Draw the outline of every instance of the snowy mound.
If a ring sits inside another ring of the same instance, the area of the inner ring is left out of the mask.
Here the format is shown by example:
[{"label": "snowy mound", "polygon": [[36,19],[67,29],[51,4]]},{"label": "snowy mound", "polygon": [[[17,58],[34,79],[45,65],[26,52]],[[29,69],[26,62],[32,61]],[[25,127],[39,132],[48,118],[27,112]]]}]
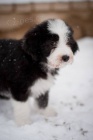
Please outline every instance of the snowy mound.
[{"label": "snowy mound", "polygon": [[31,125],[27,125],[22,127],[17,127],[13,120],[12,113],[12,109],[11,105],[9,101],[0,100],[0,140],[92,140],[93,138],[93,85],[93,38],[85,38],[78,41],[78,46],[79,44],[80,51],[76,54],[75,59],[73,64],[61,69],[60,74],[58,77],[54,87],[51,89],[50,94],[50,105],[54,106],[58,112],[58,116],[53,118],[45,118],[42,116],[33,113],[31,117],[33,122]]}]

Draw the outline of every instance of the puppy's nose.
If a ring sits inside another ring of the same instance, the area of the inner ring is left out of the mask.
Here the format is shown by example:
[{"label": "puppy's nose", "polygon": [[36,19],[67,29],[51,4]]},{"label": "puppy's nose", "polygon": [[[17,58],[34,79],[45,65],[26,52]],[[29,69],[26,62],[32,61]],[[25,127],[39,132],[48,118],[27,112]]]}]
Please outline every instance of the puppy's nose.
[{"label": "puppy's nose", "polygon": [[63,61],[66,62],[69,60],[69,56],[67,55],[63,55],[62,58]]}]

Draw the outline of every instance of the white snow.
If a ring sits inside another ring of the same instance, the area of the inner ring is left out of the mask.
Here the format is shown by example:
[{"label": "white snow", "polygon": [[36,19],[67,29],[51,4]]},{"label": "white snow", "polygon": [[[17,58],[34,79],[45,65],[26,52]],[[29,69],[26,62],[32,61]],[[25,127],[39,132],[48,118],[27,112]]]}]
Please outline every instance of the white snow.
[{"label": "white snow", "polygon": [[66,67],[61,70],[54,87],[51,89],[50,96],[50,105],[54,106],[54,107],[58,113],[58,117],[44,118],[44,117],[37,114],[32,114],[31,116],[33,123],[29,125],[26,125],[21,127],[17,127],[13,120],[12,113],[12,109],[11,105],[9,101],[0,100],[0,140],[92,140],[93,138],[93,38],[88,38],[88,37],[78,41],[80,51],[76,54],[75,59],[73,64]]},{"label": "white snow", "polygon": [[35,3],[43,3],[41,2],[45,3],[58,2],[80,2],[89,1],[93,1],[93,0],[0,0],[0,4],[16,4],[17,3],[21,4],[25,3],[23,4],[28,3],[32,3],[30,2]]}]

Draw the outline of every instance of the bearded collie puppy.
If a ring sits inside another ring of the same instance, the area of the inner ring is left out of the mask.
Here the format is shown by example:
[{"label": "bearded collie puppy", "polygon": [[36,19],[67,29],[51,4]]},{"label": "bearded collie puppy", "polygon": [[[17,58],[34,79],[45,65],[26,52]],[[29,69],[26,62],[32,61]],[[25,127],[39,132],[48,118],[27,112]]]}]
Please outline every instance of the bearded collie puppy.
[{"label": "bearded collie puppy", "polygon": [[52,116],[56,115],[56,113],[53,109],[48,107],[48,102],[49,98],[48,97],[49,91],[53,84],[56,75],[59,69],[70,63],[72,63],[73,59],[73,56],[78,49],[77,43],[76,42],[73,37],[73,31],[70,26],[67,25],[63,20],[57,19],[50,19],[36,26],[32,29],[27,32],[21,40],[3,39],[0,40],[0,92],[1,96],[6,96],[7,98],[10,94],[14,111],[14,117],[17,124],[20,125],[28,124],[30,121],[30,115],[29,98],[31,95],[34,99],[34,101],[35,105],[41,113],[47,116]]}]

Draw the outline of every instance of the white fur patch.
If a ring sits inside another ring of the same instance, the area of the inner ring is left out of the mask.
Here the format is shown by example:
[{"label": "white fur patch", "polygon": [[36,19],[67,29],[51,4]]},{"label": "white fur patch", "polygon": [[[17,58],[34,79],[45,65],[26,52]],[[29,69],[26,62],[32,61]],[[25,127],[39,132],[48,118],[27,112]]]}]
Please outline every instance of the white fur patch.
[{"label": "white fur patch", "polygon": [[48,75],[47,79],[43,79],[41,78],[36,81],[32,87],[31,85],[31,89],[30,89],[32,94],[34,97],[38,97],[42,94],[45,94],[46,91],[50,89],[53,84],[54,78],[51,74],[48,74]]},{"label": "white fur patch", "polygon": [[30,122],[30,110],[29,101],[23,102],[17,101],[13,99],[12,98],[12,102],[14,113],[14,118],[18,126],[25,125],[25,124],[29,124]]},{"label": "white fur patch", "polygon": [[[70,32],[67,25],[66,26],[65,22],[59,19],[55,19],[57,20],[49,20],[48,23],[48,30],[52,33],[54,33],[58,35],[59,36],[59,40],[57,44],[57,46],[53,53],[51,53],[49,57],[46,59],[48,59],[48,63],[50,66],[51,67],[55,68],[59,68],[64,66],[68,64],[68,63],[72,63],[73,59],[73,53],[71,49],[67,44],[67,33],[68,33]],[[65,56],[63,55],[68,55],[70,57],[69,61],[66,62],[62,61],[62,56]]]},{"label": "white fur patch", "polygon": [[53,20],[49,20],[48,23],[48,30],[52,33],[58,34],[58,35],[63,37],[63,42],[65,40],[66,42],[67,39],[66,34],[69,33],[68,27],[63,20],[57,19]]}]

